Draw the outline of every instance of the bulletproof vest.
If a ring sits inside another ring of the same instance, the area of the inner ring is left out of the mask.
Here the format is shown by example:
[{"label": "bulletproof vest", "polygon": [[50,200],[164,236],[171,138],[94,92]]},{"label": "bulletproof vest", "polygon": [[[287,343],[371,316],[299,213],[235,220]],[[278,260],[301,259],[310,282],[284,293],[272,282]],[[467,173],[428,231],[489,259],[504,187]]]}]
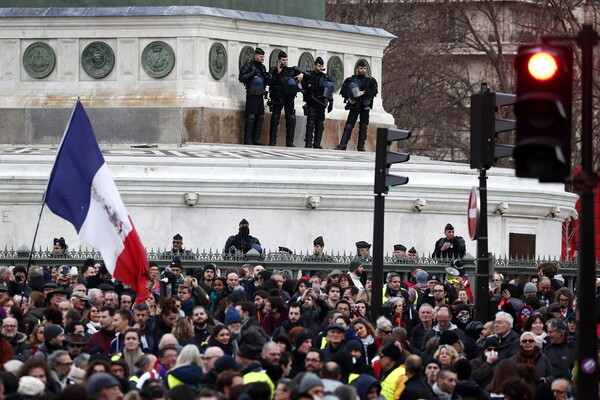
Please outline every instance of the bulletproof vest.
[{"label": "bulletproof vest", "polygon": [[248,93],[251,95],[260,95],[264,94],[265,90],[265,88],[264,79],[260,76],[254,76],[249,80],[248,85]]}]

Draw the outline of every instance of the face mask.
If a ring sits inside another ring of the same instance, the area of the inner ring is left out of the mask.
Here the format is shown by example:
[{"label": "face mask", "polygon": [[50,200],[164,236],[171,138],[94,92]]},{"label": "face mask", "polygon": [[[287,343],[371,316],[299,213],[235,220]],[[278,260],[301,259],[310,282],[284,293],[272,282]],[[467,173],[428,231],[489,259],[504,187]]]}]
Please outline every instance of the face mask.
[{"label": "face mask", "polygon": [[469,320],[469,315],[463,315],[459,317],[458,318],[458,319],[461,323],[466,324]]},{"label": "face mask", "polygon": [[249,227],[245,226],[241,227],[239,229],[240,236],[245,237],[249,235]]}]

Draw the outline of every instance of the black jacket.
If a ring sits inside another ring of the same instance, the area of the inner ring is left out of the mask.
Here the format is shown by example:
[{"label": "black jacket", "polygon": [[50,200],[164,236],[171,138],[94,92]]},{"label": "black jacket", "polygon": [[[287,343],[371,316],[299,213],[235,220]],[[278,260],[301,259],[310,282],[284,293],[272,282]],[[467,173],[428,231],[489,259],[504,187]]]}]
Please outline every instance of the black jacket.
[{"label": "black jacket", "polygon": [[406,381],[404,389],[399,399],[400,400],[417,400],[422,399],[437,400],[438,397],[433,391],[422,375],[414,375]]},{"label": "black jacket", "polygon": [[[445,258],[461,258],[465,256],[466,250],[466,246],[464,238],[459,236],[455,236],[452,240],[449,240],[445,237],[441,238],[436,242],[435,246],[432,257]],[[444,251],[441,250],[442,246],[448,241],[452,243],[451,247]]]}]

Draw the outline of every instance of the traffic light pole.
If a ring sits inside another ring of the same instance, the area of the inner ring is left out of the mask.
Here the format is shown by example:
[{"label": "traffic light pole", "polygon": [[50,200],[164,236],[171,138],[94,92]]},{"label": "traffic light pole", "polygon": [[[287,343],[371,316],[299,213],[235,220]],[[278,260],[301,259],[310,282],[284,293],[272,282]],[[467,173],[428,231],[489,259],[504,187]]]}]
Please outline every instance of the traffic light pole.
[{"label": "traffic light pole", "polygon": [[578,371],[576,389],[578,399],[592,400],[598,400],[598,390],[593,390],[597,387],[599,375],[596,344],[596,309],[595,305],[596,285],[594,235],[594,217],[593,192],[597,184],[597,176],[593,170],[592,158],[593,152],[592,130],[593,106],[592,94],[593,80],[593,49],[598,43],[598,35],[591,25],[584,25],[582,30],[578,35],[577,41],[582,50],[582,131],[581,138],[582,160],[582,170],[574,179],[575,188],[579,190],[581,211],[580,230],[581,250],[579,260],[579,276],[577,288],[578,321],[577,346],[577,353]]},{"label": "traffic light pole", "polygon": [[380,314],[380,308],[383,303],[383,266],[384,244],[384,225],[385,203],[385,198],[383,194],[376,194],[374,202],[373,240],[372,268],[371,313],[371,320],[374,322]]},{"label": "traffic light pole", "polygon": [[490,319],[489,282],[490,260],[490,255],[488,251],[488,235],[487,212],[487,181],[486,168],[479,168],[479,183],[480,207],[479,226],[477,240],[477,252],[476,273],[475,286],[476,284],[475,301],[475,318],[481,321],[486,321]]}]

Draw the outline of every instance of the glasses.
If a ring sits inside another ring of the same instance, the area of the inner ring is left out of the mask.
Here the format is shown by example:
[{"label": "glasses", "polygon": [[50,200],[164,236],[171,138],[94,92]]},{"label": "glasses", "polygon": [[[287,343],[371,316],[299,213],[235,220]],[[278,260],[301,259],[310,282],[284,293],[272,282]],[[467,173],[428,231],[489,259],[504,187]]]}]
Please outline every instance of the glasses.
[{"label": "glasses", "polygon": [[387,335],[391,335],[392,334],[392,330],[384,330],[381,332]]},{"label": "glasses", "polygon": [[523,315],[530,315],[532,314],[531,310],[521,310],[520,314]]},{"label": "glasses", "polygon": [[182,244],[182,240],[173,240],[173,242],[171,243],[176,244]]},{"label": "glasses", "polygon": [[73,362],[61,363],[59,362],[58,364],[62,366],[69,366],[69,367],[73,365]]},{"label": "glasses", "polygon": [[484,350],[487,351],[497,351],[497,348],[492,347],[488,347]]},{"label": "glasses", "polygon": [[8,328],[12,329],[17,328],[17,325],[3,325],[3,328]]},{"label": "glasses", "polygon": [[525,344],[528,343],[535,343],[535,340],[531,339],[525,339],[521,340],[521,343]]}]

